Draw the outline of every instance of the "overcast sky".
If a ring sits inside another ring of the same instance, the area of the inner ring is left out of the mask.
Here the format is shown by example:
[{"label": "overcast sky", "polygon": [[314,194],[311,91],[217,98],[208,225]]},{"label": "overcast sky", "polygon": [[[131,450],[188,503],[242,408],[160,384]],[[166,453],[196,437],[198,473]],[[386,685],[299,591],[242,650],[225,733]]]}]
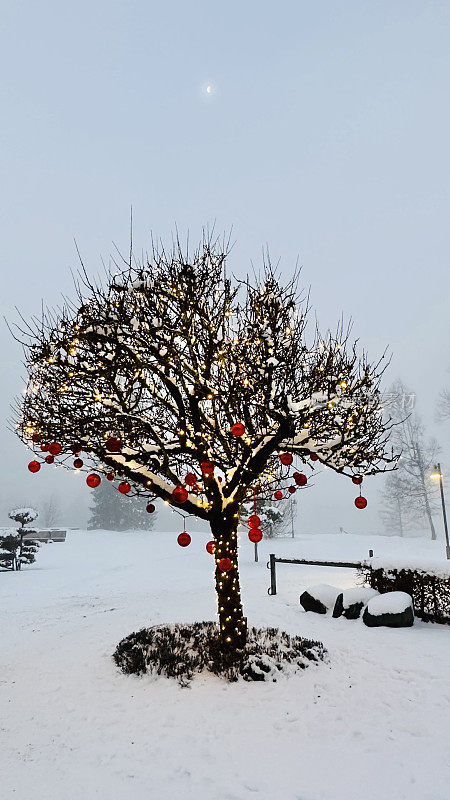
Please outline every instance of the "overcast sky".
[{"label": "overcast sky", "polygon": [[[432,0],[347,0],[205,3],[93,0],[70,3],[18,0],[1,4],[0,45],[1,75],[1,233],[2,313],[14,321],[16,304],[26,316],[39,312],[42,298],[51,305],[72,291],[70,269],[76,266],[75,237],[89,270],[95,273],[114,246],[127,250],[130,209],[133,205],[135,249],[147,247],[151,230],[166,240],[175,224],[194,241],[204,224],[215,222],[218,230],[233,228],[234,247],[229,267],[238,275],[260,261],[261,247],[267,245],[287,277],[299,258],[321,326],[333,326],[341,314],[354,319],[354,332],[375,358],[389,345],[394,357],[385,383],[400,377],[417,392],[417,404],[427,424],[443,440],[442,462],[450,465],[450,425],[437,428],[432,421],[436,397],[450,377],[449,315],[449,3]],[[354,488],[344,477],[325,475],[302,498],[301,528],[321,532],[337,530],[340,525],[353,532],[379,531],[377,491],[381,478],[366,482],[367,511],[353,509]],[[0,504],[2,515],[12,503],[35,502],[53,486],[67,506],[84,507],[89,493],[81,479],[52,470],[34,477],[25,470],[30,455],[4,426],[1,433],[2,471]],[[23,386],[20,348],[1,326],[2,379],[1,416],[6,419],[12,398]]]}]

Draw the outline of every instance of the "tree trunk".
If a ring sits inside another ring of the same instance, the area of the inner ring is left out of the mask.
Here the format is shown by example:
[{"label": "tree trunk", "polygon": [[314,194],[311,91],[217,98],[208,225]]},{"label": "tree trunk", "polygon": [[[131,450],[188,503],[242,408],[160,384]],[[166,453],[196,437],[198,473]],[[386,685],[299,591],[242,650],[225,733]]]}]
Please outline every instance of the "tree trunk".
[{"label": "tree trunk", "polygon": [[[222,514],[211,520],[210,524],[215,544],[215,560],[216,564],[215,581],[218,603],[219,623],[223,649],[230,654],[232,660],[238,660],[240,652],[244,648],[247,637],[247,621],[243,614],[240,590],[237,547],[237,531],[238,519],[233,516],[230,517]],[[229,559],[233,566],[226,572],[217,565],[223,559]]]},{"label": "tree trunk", "polygon": [[399,498],[397,498],[398,518],[399,524],[400,536],[403,537],[403,523],[402,516],[401,503]]},{"label": "tree trunk", "polygon": [[425,509],[426,513],[429,523],[431,531],[431,538],[432,540],[436,540],[436,533],[434,524],[427,495],[425,492]]}]

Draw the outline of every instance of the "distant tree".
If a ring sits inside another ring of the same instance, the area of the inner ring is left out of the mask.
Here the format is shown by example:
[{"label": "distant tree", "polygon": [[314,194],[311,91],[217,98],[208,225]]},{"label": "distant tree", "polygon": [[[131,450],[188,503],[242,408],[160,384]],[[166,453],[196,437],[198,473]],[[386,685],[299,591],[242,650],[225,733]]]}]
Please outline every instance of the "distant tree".
[{"label": "distant tree", "polygon": [[91,506],[91,514],[88,524],[88,530],[99,529],[119,531],[139,529],[149,530],[153,527],[157,512],[149,513],[137,496],[129,497],[123,495],[107,481],[102,481],[93,495],[93,502]]},{"label": "distant tree", "polygon": [[61,509],[57,498],[54,494],[50,494],[44,501],[41,508],[40,515],[41,522],[44,527],[52,528],[57,524],[61,517]]},{"label": "distant tree", "polygon": [[446,388],[441,391],[438,399],[436,416],[438,421],[442,422],[450,420],[450,390]]},{"label": "distant tree", "polygon": [[409,488],[407,480],[398,470],[386,476],[380,498],[381,502],[380,507],[380,516],[386,526],[387,532],[402,536],[414,525],[414,508],[412,508],[408,494]]},{"label": "distant tree", "polygon": [[421,519],[426,519],[430,529],[431,539],[436,540],[436,533],[432,515],[437,509],[438,498],[436,488],[430,479],[430,474],[437,459],[439,448],[437,441],[433,438],[426,436],[425,427],[414,411],[405,414],[404,398],[412,395],[400,380],[394,386],[392,390],[393,401],[389,410],[391,418],[395,420],[395,425],[392,430],[392,438],[394,445],[401,453],[398,465],[397,492],[403,492],[403,504],[408,504],[410,514],[414,514],[416,526]]}]

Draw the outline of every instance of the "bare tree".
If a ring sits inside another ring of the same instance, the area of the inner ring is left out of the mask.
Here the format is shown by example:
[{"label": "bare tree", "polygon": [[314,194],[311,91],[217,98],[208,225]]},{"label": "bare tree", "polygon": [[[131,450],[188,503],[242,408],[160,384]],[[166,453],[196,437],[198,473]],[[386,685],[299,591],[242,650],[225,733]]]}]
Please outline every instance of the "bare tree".
[{"label": "bare tree", "polygon": [[46,497],[41,507],[40,518],[43,526],[50,528],[55,527],[61,518],[61,510],[59,502],[55,494],[51,494]]},{"label": "bare tree", "polygon": [[122,493],[142,495],[150,505],[157,496],[185,514],[208,521],[215,544],[215,576],[222,647],[235,660],[246,641],[246,623],[241,602],[237,550],[238,509],[255,495],[272,499],[275,489],[287,488],[291,459],[308,464],[310,457],[349,477],[355,473],[372,474],[387,469],[395,460],[388,448],[388,433],[382,417],[379,383],[383,369],[380,361],[373,366],[349,341],[349,330],[339,326],[336,332],[307,334],[308,307],[297,293],[297,275],[283,287],[268,262],[255,280],[233,281],[226,276],[227,248],[207,235],[192,256],[177,241],[170,252],[155,245],[150,259],[140,265],[131,257],[119,274],[107,276],[106,284],[92,283],[84,273],[76,302],[55,314],[47,312],[21,335],[27,353],[28,387],[18,406],[17,433],[37,454],[28,469],[36,471],[45,452],[72,468],[71,452],[78,455],[74,465],[85,469],[91,458],[97,472],[86,479],[92,487],[106,474]]},{"label": "bare tree", "polygon": [[432,515],[437,509],[438,498],[436,488],[430,479],[430,474],[436,462],[440,447],[434,438],[426,436],[424,425],[414,411],[405,416],[405,407],[403,399],[412,395],[400,380],[394,386],[392,390],[392,397],[398,400],[391,405],[390,412],[396,423],[392,430],[392,438],[395,446],[401,454],[398,463],[397,491],[403,495],[403,507],[408,504],[409,514],[415,513],[417,523],[421,519],[426,519],[430,529],[432,539],[436,540],[436,533]]},{"label": "bare tree", "polygon": [[416,514],[410,502],[408,480],[398,470],[387,475],[380,496],[380,516],[389,532],[393,532],[398,535],[403,537],[408,530],[414,526]]},{"label": "bare tree", "polygon": [[436,416],[438,422],[444,422],[450,420],[450,390],[446,388],[441,391],[438,399]]}]

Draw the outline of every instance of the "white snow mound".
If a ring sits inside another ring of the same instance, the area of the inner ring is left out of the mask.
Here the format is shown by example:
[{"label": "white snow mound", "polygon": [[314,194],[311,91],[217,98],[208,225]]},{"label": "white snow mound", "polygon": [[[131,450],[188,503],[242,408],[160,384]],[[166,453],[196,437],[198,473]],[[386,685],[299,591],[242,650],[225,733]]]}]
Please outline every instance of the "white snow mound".
[{"label": "white snow mound", "polygon": [[318,600],[328,609],[333,608],[335,604],[337,596],[340,594],[340,590],[333,586],[326,584],[319,584],[304,588],[311,596]]},{"label": "white snow mound", "polygon": [[343,598],[343,610],[347,609],[352,605],[358,603],[366,604],[374,597],[379,596],[378,591],[369,587],[356,587],[347,589],[342,592]]},{"label": "white snow mound", "polygon": [[368,603],[367,608],[369,613],[373,616],[378,616],[384,614],[396,614],[404,612],[409,607],[413,605],[411,596],[404,592],[398,591],[396,592],[388,592],[372,598]]}]

